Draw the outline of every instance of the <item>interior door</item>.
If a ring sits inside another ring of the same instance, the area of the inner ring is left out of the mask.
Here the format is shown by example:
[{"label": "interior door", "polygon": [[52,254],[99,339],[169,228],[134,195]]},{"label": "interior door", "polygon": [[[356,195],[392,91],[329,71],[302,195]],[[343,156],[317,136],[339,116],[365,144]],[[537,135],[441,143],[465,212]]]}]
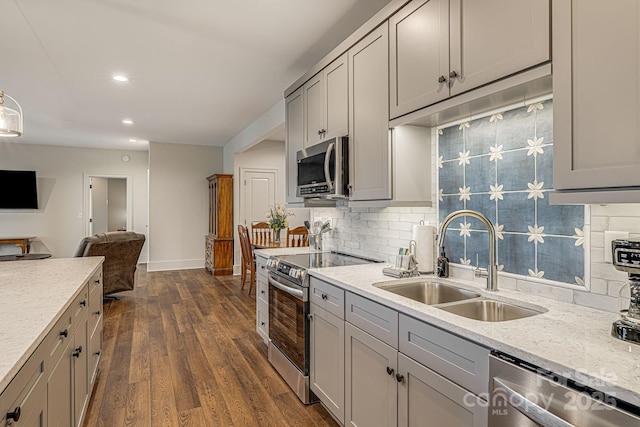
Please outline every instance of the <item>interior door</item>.
[{"label": "interior door", "polygon": [[249,227],[253,221],[266,221],[265,214],[269,206],[273,206],[276,201],[276,170],[270,170],[245,169],[241,171],[241,186],[240,190],[241,194],[241,203],[240,212],[241,214],[240,223]]},{"label": "interior door", "polygon": [[90,210],[90,235],[107,232],[108,230],[108,180],[105,178],[95,177],[91,177],[90,182]]}]

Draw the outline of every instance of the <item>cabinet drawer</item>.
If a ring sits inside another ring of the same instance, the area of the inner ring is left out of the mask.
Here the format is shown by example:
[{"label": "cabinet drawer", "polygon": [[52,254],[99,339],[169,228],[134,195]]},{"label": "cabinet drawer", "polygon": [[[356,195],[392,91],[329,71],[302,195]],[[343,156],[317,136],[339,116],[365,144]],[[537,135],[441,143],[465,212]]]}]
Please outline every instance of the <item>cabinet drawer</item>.
[{"label": "cabinet drawer", "polygon": [[13,425],[11,421],[7,422],[7,414],[19,408],[20,412],[20,425],[42,425],[38,420],[46,422],[46,389],[47,379],[45,373],[45,367],[46,347],[40,345],[0,395],[0,425]]},{"label": "cabinet drawer", "polygon": [[88,328],[89,334],[93,335],[95,331],[99,324],[101,325],[101,321],[103,314],[103,307],[101,299],[92,299],[89,309]]},{"label": "cabinet drawer", "polygon": [[101,315],[94,330],[93,331],[89,341],[89,348],[88,361],[89,365],[88,369],[90,384],[89,390],[92,389],[95,378],[97,371],[98,365],[102,352],[103,329],[102,328],[102,317]]},{"label": "cabinet drawer", "polygon": [[258,332],[263,338],[263,339],[268,340],[269,325],[268,322],[268,306],[266,303],[259,301],[257,305],[256,318],[256,328]]},{"label": "cabinet drawer", "polygon": [[310,302],[315,304],[341,319],[344,319],[344,302],[345,294],[344,290],[340,288],[325,282],[314,277],[310,277]]},{"label": "cabinet drawer", "polygon": [[72,319],[71,308],[68,308],[63,315],[52,328],[45,338],[43,343],[46,353],[47,362],[50,366],[54,366],[61,356],[63,351],[67,346],[68,342],[73,340]]},{"label": "cabinet drawer", "polygon": [[257,296],[259,302],[268,303],[268,280],[266,276],[262,276],[258,275],[256,279],[257,287],[256,297]]},{"label": "cabinet drawer", "polygon": [[267,274],[266,263],[267,259],[262,257],[256,256],[255,261],[256,259],[256,273],[258,278],[261,277],[267,278]]},{"label": "cabinet drawer", "polygon": [[488,391],[489,375],[489,349],[438,328],[404,315],[400,315],[399,328],[400,333],[399,344],[399,351],[459,385],[479,395]]},{"label": "cabinet drawer", "polygon": [[102,290],[103,284],[102,275],[102,271],[98,271],[88,282],[89,290],[89,300],[91,304],[96,299],[102,300]]},{"label": "cabinet drawer", "polygon": [[396,349],[398,348],[398,313],[394,310],[354,294],[346,292],[346,319],[347,321]]},{"label": "cabinet drawer", "polygon": [[82,289],[77,297],[73,301],[67,311],[71,313],[72,331],[74,331],[80,325],[85,318],[85,316],[89,309],[88,291],[88,287],[86,284]]}]

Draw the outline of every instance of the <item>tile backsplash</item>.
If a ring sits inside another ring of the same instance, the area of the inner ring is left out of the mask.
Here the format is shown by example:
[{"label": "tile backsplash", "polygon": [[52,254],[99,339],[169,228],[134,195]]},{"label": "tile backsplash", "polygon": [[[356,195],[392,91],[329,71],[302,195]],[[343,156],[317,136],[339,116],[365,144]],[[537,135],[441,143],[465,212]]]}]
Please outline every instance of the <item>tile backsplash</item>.
[{"label": "tile backsplash", "polygon": [[[553,224],[544,231],[555,230],[552,234],[564,237],[572,245],[566,245],[571,249],[584,251],[584,265],[565,270],[561,267],[543,267],[545,274],[542,278],[532,277],[527,270],[524,274],[516,274],[505,271],[499,272],[499,287],[524,292],[613,312],[618,310],[618,293],[627,282],[627,274],[616,270],[610,263],[605,263],[604,253],[611,248],[605,248],[604,231],[627,231],[631,238],[640,238],[640,204],[581,205],[573,208],[583,211],[583,237],[570,228],[581,228],[572,224]],[[325,249],[331,249],[392,262],[400,247],[407,247],[412,236],[412,226],[423,221],[436,226],[441,217],[437,208],[395,207],[391,208],[316,208],[311,211],[312,220],[332,218],[334,229],[325,236]],[[438,172],[439,156],[436,149],[432,146],[432,196],[435,206],[439,197]],[[472,266],[452,264],[451,276],[469,280],[483,280],[473,278]],[[564,253],[555,248],[558,241],[542,235],[560,265],[568,263]],[[570,271],[564,281],[561,276],[549,276],[555,268],[559,271]],[[574,271],[583,273],[584,286],[569,276],[579,276]],[[528,227],[521,231],[528,241]],[[471,254],[471,264],[475,264],[475,255]],[[564,234],[558,233],[558,227],[565,229]],[[506,152],[507,143],[500,143]],[[551,188],[545,180],[544,189]],[[582,245],[574,245],[581,238]],[[496,139],[489,146],[495,146]],[[471,205],[469,209],[477,209]]]}]

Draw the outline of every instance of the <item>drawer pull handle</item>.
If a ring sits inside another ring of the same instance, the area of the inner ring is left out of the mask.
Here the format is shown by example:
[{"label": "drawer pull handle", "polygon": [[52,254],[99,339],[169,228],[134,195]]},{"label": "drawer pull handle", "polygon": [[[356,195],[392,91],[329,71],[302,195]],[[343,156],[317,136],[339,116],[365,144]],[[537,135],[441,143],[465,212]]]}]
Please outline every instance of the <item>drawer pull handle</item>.
[{"label": "drawer pull handle", "polygon": [[394,373],[394,369],[390,367],[388,367],[387,366],[386,371],[388,375],[393,375]]},{"label": "drawer pull handle", "polygon": [[264,294],[266,292],[263,290],[261,290],[261,294]]},{"label": "drawer pull handle", "polygon": [[443,75],[441,75],[438,79],[438,83],[445,83],[446,81],[446,77]]},{"label": "drawer pull handle", "polygon": [[95,356],[100,356],[101,352],[102,351],[97,351],[95,352],[94,353]]},{"label": "drawer pull handle", "polygon": [[82,351],[82,346],[80,346],[76,348],[72,354],[73,357],[79,358]]},{"label": "drawer pull handle", "polygon": [[101,313],[101,311],[99,310],[95,312],[92,314],[99,316]]},{"label": "drawer pull handle", "polygon": [[79,305],[83,307],[86,307],[86,299],[82,299],[84,300],[80,301]]},{"label": "drawer pull handle", "polygon": [[265,326],[265,322],[261,322],[261,326]]},{"label": "drawer pull handle", "polygon": [[307,316],[308,320],[313,320],[313,314],[309,313]]},{"label": "drawer pull handle", "polygon": [[327,300],[328,297],[327,294],[323,294],[325,293],[321,294],[321,298],[324,300]]},{"label": "drawer pull handle", "polygon": [[100,279],[96,279],[94,282],[95,285],[99,285],[100,283]]},{"label": "drawer pull handle", "polygon": [[64,330],[59,333],[59,337],[66,337],[64,338],[68,337],[68,330],[66,329]]},{"label": "drawer pull handle", "polygon": [[12,412],[8,412],[6,416],[7,421],[9,420],[13,420],[16,422],[18,422],[20,418],[21,414],[21,410],[20,406],[17,406]]},{"label": "drawer pull handle", "polygon": [[453,79],[458,77],[458,73],[454,70],[450,72],[449,77]]},{"label": "drawer pull handle", "polygon": [[404,379],[404,376],[401,374],[396,374],[396,379],[398,383],[402,383]]}]

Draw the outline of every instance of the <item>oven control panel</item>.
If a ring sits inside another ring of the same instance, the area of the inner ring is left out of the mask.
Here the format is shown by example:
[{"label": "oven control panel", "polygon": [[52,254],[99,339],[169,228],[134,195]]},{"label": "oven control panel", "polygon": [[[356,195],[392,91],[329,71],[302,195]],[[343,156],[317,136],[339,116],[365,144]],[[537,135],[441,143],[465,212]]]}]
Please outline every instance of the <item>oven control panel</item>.
[{"label": "oven control panel", "polygon": [[640,274],[640,240],[636,239],[618,239],[612,241],[612,255],[613,264],[616,269],[633,274]]}]

